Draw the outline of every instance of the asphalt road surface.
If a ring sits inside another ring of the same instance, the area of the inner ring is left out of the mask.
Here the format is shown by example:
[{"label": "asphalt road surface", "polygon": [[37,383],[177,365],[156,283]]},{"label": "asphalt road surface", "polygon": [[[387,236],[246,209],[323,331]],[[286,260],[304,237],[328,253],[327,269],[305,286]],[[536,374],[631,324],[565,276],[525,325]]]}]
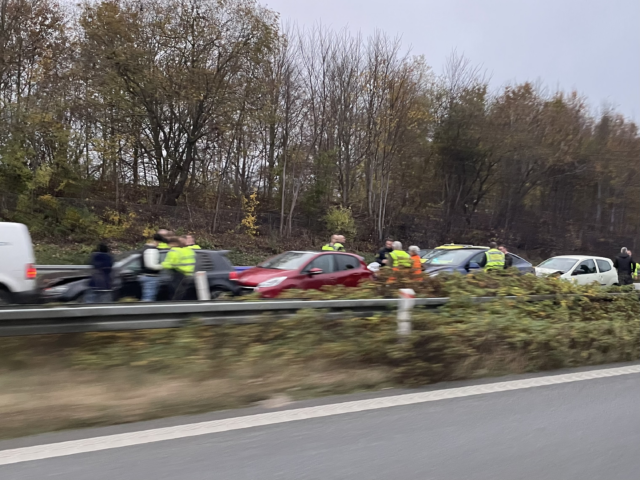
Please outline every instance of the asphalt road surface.
[{"label": "asphalt road surface", "polygon": [[[515,383],[492,390],[437,390],[424,397],[389,396],[389,392],[368,400],[340,399],[352,402],[348,414],[340,410],[342,403],[316,406],[299,414],[302,404],[295,404],[280,411],[264,425],[260,415],[224,412],[217,432],[166,440],[148,424],[117,427],[134,433],[133,445],[114,448],[117,430],[72,432],[0,443],[0,480],[121,480],[168,479],[191,480],[210,479],[233,480],[325,480],[329,479],[504,480],[534,479],[565,480],[640,480],[640,368],[633,372],[602,378],[559,381],[555,384]],[[55,444],[70,438],[77,440],[57,453],[47,453],[37,443]],[[191,435],[180,425],[164,435]],[[107,447],[91,447],[96,438],[105,440]],[[148,430],[143,436],[136,429]]]}]

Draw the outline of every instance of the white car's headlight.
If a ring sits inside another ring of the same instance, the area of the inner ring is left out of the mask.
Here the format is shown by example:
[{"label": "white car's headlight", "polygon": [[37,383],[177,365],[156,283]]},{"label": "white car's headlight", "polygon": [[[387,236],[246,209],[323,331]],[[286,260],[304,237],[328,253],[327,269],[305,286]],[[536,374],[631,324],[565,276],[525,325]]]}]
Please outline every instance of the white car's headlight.
[{"label": "white car's headlight", "polygon": [[276,277],[269,280],[263,282],[257,285],[257,288],[260,288],[273,287],[278,285],[288,278],[284,276],[282,277]]}]

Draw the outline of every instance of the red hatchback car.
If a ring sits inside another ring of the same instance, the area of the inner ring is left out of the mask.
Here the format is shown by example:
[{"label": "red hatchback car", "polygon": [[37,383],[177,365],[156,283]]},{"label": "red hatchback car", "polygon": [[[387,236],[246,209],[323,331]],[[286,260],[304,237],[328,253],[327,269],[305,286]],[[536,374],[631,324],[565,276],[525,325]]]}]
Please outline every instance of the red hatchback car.
[{"label": "red hatchback car", "polygon": [[276,298],[284,289],[319,289],[326,285],[342,285],[355,287],[361,282],[370,278],[371,274],[364,262],[359,256],[350,253],[291,251],[285,252],[267,260],[255,267],[237,274],[236,280],[245,291],[256,291],[266,298]]}]

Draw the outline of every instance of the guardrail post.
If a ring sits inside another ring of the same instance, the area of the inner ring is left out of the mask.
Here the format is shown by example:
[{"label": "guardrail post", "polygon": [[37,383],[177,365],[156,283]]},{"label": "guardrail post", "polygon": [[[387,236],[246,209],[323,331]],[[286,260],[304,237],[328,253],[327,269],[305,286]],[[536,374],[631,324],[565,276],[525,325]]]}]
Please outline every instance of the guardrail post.
[{"label": "guardrail post", "polygon": [[206,271],[199,271],[195,273],[194,278],[198,301],[204,301],[211,300],[211,294]]},{"label": "guardrail post", "polygon": [[398,335],[403,336],[410,335],[412,330],[411,312],[415,304],[415,293],[413,289],[399,289],[400,298],[397,316],[397,322],[398,326],[397,331]]}]

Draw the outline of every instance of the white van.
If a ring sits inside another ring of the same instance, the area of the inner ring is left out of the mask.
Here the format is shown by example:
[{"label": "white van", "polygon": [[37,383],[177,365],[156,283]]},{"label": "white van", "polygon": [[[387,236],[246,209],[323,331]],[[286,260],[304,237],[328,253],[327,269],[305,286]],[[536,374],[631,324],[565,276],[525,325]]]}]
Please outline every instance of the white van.
[{"label": "white van", "polygon": [[32,242],[27,227],[18,223],[0,222],[0,305],[16,303],[31,303],[36,301],[37,297],[35,260]]}]

